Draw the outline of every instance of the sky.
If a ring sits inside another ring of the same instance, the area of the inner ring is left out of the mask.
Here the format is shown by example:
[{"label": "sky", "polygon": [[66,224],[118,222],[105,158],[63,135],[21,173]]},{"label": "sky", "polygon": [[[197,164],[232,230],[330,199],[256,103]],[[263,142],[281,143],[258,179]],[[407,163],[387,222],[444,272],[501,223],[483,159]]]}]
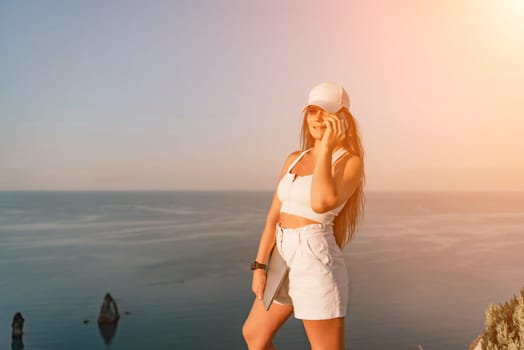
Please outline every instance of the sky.
[{"label": "sky", "polygon": [[350,94],[351,110],[358,123],[364,149],[365,190],[476,191],[524,191],[524,0],[488,0],[251,1],[247,0],[137,1],[0,1],[0,190],[273,190],[287,155],[300,148],[301,112],[311,87],[326,80],[340,82]]}]

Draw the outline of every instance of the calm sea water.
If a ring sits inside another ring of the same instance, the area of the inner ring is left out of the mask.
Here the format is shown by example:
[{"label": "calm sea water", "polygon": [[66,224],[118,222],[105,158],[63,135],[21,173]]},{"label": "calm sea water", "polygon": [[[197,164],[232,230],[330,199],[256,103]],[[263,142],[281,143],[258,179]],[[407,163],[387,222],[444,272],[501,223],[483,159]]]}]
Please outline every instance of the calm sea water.
[{"label": "calm sea water", "polygon": [[[24,349],[245,349],[240,329],[253,300],[250,289],[251,275],[248,266],[254,256],[272,194],[268,192],[0,192],[0,349],[18,348],[11,344],[10,327],[13,314],[19,310],[25,318]],[[365,220],[352,244],[344,250],[350,278],[350,302],[346,327],[348,350],[417,349],[420,343],[425,349],[466,349],[472,339],[482,331],[487,304],[503,301],[517,293],[524,284],[524,193],[402,193],[372,192],[367,194]],[[108,344],[95,321],[105,292],[112,292],[123,315]],[[292,317],[278,334],[275,343],[279,349],[307,349],[308,345],[301,323]]]}]

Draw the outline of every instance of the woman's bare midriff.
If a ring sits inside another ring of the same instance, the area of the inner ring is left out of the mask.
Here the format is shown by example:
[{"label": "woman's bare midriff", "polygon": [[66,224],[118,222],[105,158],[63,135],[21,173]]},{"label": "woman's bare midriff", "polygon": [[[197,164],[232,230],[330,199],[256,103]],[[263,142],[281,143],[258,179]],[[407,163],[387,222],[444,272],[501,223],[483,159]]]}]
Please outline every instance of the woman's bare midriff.
[{"label": "woman's bare midriff", "polygon": [[280,219],[279,221],[281,226],[285,228],[294,228],[303,226],[311,224],[319,224],[319,222],[291,214],[280,212]]}]

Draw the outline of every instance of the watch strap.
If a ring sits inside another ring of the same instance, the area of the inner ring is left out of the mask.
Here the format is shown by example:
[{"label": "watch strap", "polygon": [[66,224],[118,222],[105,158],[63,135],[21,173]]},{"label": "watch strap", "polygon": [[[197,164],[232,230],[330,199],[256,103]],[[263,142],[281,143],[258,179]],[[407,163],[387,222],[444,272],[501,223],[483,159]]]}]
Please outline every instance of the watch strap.
[{"label": "watch strap", "polygon": [[266,270],[266,264],[261,263],[255,260],[251,264],[251,270],[262,269]]}]

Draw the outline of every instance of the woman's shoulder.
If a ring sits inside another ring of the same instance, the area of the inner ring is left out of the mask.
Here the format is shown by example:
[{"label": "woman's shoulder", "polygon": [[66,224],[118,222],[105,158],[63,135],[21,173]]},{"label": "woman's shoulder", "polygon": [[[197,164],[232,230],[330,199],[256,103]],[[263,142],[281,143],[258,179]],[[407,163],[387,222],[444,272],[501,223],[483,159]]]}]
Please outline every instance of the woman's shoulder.
[{"label": "woman's shoulder", "polygon": [[297,150],[292,152],[287,156],[286,162],[287,164],[291,164],[292,162],[298,158],[303,151],[301,150]]},{"label": "woman's shoulder", "polygon": [[341,173],[352,172],[362,172],[363,165],[362,158],[357,154],[352,153],[346,149],[340,149],[335,153],[339,153],[333,158],[334,168],[336,173],[341,172]]},{"label": "woman's shoulder", "polygon": [[358,174],[362,175],[363,171],[363,167],[364,167],[362,158],[358,155],[354,154],[350,154],[347,156],[342,156],[338,165],[339,169],[340,169],[346,174],[352,175],[357,174]]},{"label": "woman's shoulder", "polygon": [[286,160],[284,163],[283,170],[282,168],[282,173],[286,173],[285,172],[298,157],[302,152],[301,150],[296,150],[287,155]]},{"label": "woman's shoulder", "polygon": [[300,150],[297,150],[292,152],[288,155],[288,159],[293,159],[299,156],[303,151],[299,149]]}]

